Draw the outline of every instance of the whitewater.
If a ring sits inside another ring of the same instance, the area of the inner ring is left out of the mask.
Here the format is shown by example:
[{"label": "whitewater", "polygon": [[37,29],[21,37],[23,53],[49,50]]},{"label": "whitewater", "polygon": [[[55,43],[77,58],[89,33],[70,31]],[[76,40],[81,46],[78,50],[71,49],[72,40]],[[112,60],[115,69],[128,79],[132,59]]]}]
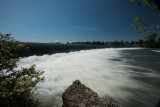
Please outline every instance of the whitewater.
[{"label": "whitewater", "polygon": [[[36,65],[36,69],[41,70],[46,72],[42,75],[45,77],[45,80],[37,84],[37,88],[38,95],[34,96],[39,98],[41,102],[41,106],[58,107],[62,107],[62,94],[73,81],[79,80],[88,87],[97,92],[99,96],[108,98],[116,102],[125,107],[126,106],[134,107],[136,104],[132,103],[133,101],[138,104],[147,106],[151,106],[149,101],[151,101],[151,104],[158,102],[155,100],[153,101],[147,98],[150,97],[158,99],[157,93],[160,92],[159,88],[150,84],[146,84],[145,82],[137,80],[133,78],[133,74],[136,77],[143,75],[148,75],[150,78],[151,74],[155,78],[159,79],[160,74],[153,72],[149,72],[153,70],[145,68],[144,67],[136,66],[127,63],[129,61],[131,62],[135,60],[124,58],[124,54],[122,54],[122,50],[141,50],[141,48],[107,48],[105,49],[100,49],[86,50],[78,51],[67,53],[59,53],[50,55],[36,56],[31,56],[23,58],[18,62],[18,67],[29,67],[32,65]],[[137,71],[136,74],[134,68],[141,70],[146,70],[147,72],[137,74]],[[145,100],[139,98],[142,94]],[[147,93],[153,93],[149,96],[146,96]]]}]

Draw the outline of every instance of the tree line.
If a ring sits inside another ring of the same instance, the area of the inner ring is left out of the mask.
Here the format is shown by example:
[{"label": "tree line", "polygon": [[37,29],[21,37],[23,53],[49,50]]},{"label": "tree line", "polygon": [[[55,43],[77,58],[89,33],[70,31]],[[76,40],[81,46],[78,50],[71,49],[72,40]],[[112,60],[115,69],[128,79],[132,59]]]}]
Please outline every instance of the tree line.
[{"label": "tree line", "polygon": [[118,41],[94,41],[90,42],[92,41],[78,42],[68,42],[65,44],[71,44],[86,45],[105,45],[120,46],[136,46],[140,47],[153,48],[160,48],[160,36],[158,39],[157,35],[153,34],[154,35],[151,35],[146,38],[141,39],[137,41],[122,41],[124,40]]}]

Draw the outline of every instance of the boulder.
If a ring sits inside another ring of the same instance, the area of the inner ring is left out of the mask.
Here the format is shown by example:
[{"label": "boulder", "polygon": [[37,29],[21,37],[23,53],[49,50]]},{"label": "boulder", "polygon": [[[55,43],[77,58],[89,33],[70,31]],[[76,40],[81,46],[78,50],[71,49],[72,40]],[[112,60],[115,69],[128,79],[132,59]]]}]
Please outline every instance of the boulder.
[{"label": "boulder", "polygon": [[63,106],[61,107],[120,107],[119,105],[105,98],[102,98],[98,96],[98,94],[89,88],[87,87],[78,80],[74,81],[72,85],[69,86],[63,94],[62,96],[63,102]]}]

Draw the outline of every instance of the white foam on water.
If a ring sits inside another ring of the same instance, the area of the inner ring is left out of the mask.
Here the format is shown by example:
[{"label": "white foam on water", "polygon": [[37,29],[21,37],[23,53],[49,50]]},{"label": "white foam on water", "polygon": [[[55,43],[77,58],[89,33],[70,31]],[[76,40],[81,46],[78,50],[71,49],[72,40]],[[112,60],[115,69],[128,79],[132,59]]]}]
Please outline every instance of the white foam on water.
[{"label": "white foam on water", "polygon": [[160,50],[151,50],[151,51],[160,53]]},{"label": "white foam on water", "polygon": [[123,59],[117,61],[113,61],[109,59],[119,58],[121,57],[120,50],[139,49],[137,48],[106,48],[108,49],[103,49],[85,50],[67,53],[61,53],[50,55],[36,56],[32,56],[21,59],[18,64],[19,67],[28,67],[34,64],[36,65],[36,69],[45,71],[44,75],[45,79],[45,80],[37,85],[39,94],[35,97],[38,97],[41,101],[41,106],[55,106],[59,107],[62,106],[62,94],[68,86],[72,84],[72,82],[78,79],[79,80],[88,87],[89,87],[98,93],[99,96],[113,98],[118,101],[119,100],[127,98],[128,96],[132,96],[132,94],[124,90],[125,89],[136,89],[141,88],[144,86],[138,84],[137,82],[132,80],[129,73],[126,69],[125,65],[123,63]]}]

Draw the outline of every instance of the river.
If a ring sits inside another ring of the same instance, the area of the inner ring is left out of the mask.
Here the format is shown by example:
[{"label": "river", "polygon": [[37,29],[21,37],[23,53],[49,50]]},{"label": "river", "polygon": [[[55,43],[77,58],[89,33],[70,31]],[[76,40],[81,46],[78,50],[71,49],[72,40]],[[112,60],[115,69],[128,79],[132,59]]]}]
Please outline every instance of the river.
[{"label": "river", "polygon": [[23,58],[18,62],[18,67],[28,67],[35,64],[37,69],[45,71],[44,76],[45,80],[37,84],[37,91],[39,94],[35,96],[41,100],[41,106],[56,107],[62,107],[62,94],[68,86],[72,84],[73,81],[78,79],[84,84],[88,87],[97,92],[99,96],[108,98],[119,104],[123,107],[155,107],[160,99],[160,51],[158,50],[147,49],[139,48],[106,48],[104,49],[100,49],[84,50],[67,53],[59,53],[50,55],[36,56],[31,56]]}]

